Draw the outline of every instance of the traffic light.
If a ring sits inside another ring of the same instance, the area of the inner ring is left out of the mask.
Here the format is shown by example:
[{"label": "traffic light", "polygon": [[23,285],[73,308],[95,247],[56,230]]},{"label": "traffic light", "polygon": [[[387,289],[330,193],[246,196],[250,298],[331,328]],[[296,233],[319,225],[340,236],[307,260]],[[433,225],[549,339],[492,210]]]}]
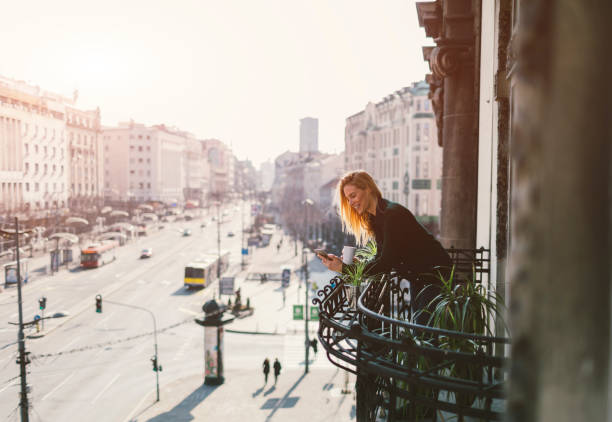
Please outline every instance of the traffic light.
[{"label": "traffic light", "polygon": [[46,297],[44,296],[39,299],[39,308],[40,310],[44,310],[46,307]]},{"label": "traffic light", "polygon": [[160,365],[158,365],[157,358],[158,357],[154,356],[149,360],[151,360],[154,372],[161,372],[162,370],[162,366]]},{"label": "traffic light", "polygon": [[95,298],[96,300],[96,312],[98,313],[102,313],[102,299],[101,295],[97,294]]}]

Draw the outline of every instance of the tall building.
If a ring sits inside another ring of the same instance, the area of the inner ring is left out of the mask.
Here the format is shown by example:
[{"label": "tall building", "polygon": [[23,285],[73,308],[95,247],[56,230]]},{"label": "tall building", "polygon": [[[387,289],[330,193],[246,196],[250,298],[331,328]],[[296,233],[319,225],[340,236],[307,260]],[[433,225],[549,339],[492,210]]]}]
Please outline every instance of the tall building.
[{"label": "tall building", "polygon": [[362,169],[370,173],[377,183],[384,197],[403,204],[418,216],[440,216],[441,192],[442,148],[438,145],[435,118],[430,101],[427,96],[429,88],[425,82],[421,81],[397,91],[377,103],[368,103],[364,110],[346,119],[345,138],[345,167],[346,171]]},{"label": "tall building", "polygon": [[300,119],[300,145],[299,152],[302,153],[314,152],[318,152],[318,119],[309,117],[304,118]]}]

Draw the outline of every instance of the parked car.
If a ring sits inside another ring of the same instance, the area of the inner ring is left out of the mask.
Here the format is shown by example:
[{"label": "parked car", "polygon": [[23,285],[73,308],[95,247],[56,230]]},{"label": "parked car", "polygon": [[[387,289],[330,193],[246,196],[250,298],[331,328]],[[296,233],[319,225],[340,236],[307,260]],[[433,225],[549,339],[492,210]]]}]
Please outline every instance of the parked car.
[{"label": "parked car", "polygon": [[141,253],[140,258],[142,259],[146,258],[150,258],[151,257],[153,252],[152,248],[146,248],[141,251]]},{"label": "parked car", "polygon": [[230,231],[227,233],[228,238],[229,237],[233,237],[235,236],[234,232]]},{"label": "parked car", "polygon": [[183,236],[190,236],[192,234],[191,229],[184,229],[183,232]]}]

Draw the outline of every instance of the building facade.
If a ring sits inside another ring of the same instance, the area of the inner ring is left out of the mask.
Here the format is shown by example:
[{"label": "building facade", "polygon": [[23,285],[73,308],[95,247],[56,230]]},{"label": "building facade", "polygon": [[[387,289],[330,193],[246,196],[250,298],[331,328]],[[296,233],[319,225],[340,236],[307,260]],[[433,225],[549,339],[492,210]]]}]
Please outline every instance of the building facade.
[{"label": "building facade", "polygon": [[132,122],[119,124],[118,128],[103,128],[104,156],[105,197],[117,201],[158,201],[170,204],[182,204],[189,200],[199,200],[207,179],[202,170],[204,158],[199,149],[200,144],[191,134],[162,125],[147,126]]},{"label": "building facade", "polygon": [[346,171],[365,170],[373,176],[385,198],[403,204],[418,216],[440,216],[442,157],[442,150],[438,143],[436,124],[431,102],[428,98],[429,86],[424,82],[417,82],[386,97],[378,103],[368,103],[364,110],[346,119],[345,136],[345,167]]},{"label": "building facade", "polygon": [[[431,40],[422,50],[432,72],[427,76],[444,152],[444,163],[441,240],[445,246],[490,249],[490,288],[506,303],[506,319],[512,330],[512,345],[497,352],[510,357],[510,369],[500,378],[508,382],[505,420],[525,422],[539,421],[610,420],[612,415],[610,404],[610,336],[611,314],[610,283],[612,247],[612,190],[610,120],[612,58],[609,54],[609,22],[612,17],[612,4],[604,1],[581,3],[579,8],[562,2],[513,0],[475,1],[438,0],[416,3],[420,25]],[[505,331],[497,324],[497,335]]]},{"label": "building facade", "polygon": [[59,210],[68,206],[70,174],[65,118],[66,104],[74,101],[16,80],[0,77],[0,212],[11,213],[39,214],[46,210]]},{"label": "building facade", "polygon": [[202,152],[204,159],[208,160],[209,170],[209,193],[216,195],[226,195],[231,193],[234,189],[234,176],[235,159],[230,148],[224,143],[217,139],[207,139],[202,141],[201,140]]},{"label": "building facade", "polygon": [[67,105],[65,114],[66,122],[66,131],[69,153],[70,183],[69,188],[70,208],[77,208],[95,205],[101,205],[103,198],[104,175],[103,166],[103,144],[101,136],[100,117],[100,110],[88,111],[82,111]]}]

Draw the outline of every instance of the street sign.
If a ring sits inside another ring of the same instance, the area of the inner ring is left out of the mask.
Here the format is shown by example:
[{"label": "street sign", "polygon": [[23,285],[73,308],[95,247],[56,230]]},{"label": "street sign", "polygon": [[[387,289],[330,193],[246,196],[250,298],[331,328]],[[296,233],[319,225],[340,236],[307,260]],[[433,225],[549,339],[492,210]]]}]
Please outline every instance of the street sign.
[{"label": "street sign", "polygon": [[314,307],[314,306],[310,308],[310,320],[313,321],[318,321],[319,319],[319,311],[318,307]]},{"label": "street sign", "polygon": [[234,294],[234,285],[235,277],[222,277],[220,280],[220,294],[230,295]]},{"label": "street sign", "polygon": [[248,248],[242,248],[242,255],[248,255]]},{"label": "street sign", "polygon": [[304,312],[303,305],[293,305],[293,320],[303,320],[304,318]]}]

